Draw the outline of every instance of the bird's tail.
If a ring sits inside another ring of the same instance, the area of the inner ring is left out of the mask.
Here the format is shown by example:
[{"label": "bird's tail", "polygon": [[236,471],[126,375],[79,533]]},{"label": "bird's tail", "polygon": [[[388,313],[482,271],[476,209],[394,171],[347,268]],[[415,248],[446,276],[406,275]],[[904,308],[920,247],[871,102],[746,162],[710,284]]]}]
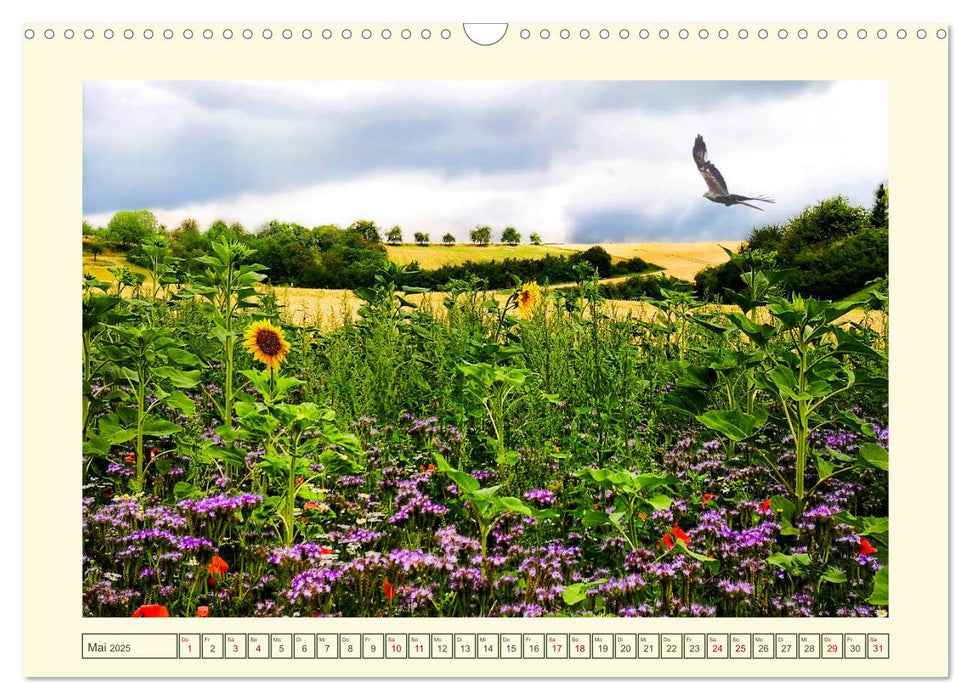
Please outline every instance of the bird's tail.
[{"label": "bird's tail", "polygon": [[[762,208],[748,203],[748,202],[743,200],[739,200],[737,203],[762,211],[764,211]],[[757,198],[747,198],[750,199],[759,199]],[[761,201],[768,201],[766,200],[758,200]]]},{"label": "bird's tail", "polygon": [[760,195],[761,196],[750,197],[746,197],[747,200],[752,200],[764,202],[769,203],[775,203],[774,199],[770,198]]}]

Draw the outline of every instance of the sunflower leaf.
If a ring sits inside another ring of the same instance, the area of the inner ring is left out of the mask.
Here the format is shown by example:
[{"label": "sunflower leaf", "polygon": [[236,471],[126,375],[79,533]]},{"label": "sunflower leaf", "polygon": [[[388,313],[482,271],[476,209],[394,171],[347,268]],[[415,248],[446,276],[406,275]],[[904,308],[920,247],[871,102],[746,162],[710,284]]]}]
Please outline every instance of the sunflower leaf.
[{"label": "sunflower leaf", "polygon": [[165,398],[166,404],[179,410],[183,413],[189,416],[194,416],[196,409],[195,403],[181,391],[174,391]]}]

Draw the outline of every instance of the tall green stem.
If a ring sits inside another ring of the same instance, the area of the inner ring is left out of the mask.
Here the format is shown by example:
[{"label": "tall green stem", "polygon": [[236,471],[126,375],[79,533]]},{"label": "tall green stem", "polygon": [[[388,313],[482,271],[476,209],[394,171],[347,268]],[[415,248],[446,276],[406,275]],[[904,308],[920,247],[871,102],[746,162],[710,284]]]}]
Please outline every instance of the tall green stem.
[{"label": "tall green stem", "polygon": [[[803,512],[805,505],[805,474],[808,456],[809,412],[807,399],[799,399],[797,403],[797,422],[795,438],[796,456],[796,472],[795,485],[796,507],[795,517],[799,517]],[[799,349],[799,366],[798,389],[800,396],[806,395],[807,381],[806,374],[807,370],[805,353]],[[801,348],[803,339],[802,336],[797,347]]]},{"label": "tall green stem", "polygon": [[225,395],[225,401],[224,420],[228,427],[231,423],[231,414],[233,394],[233,377],[234,343],[232,318],[233,314],[232,303],[232,259],[227,265],[225,295],[225,308],[224,319],[227,333],[225,350],[226,362]]},{"label": "tall green stem", "polygon": [[90,399],[88,395],[91,390],[91,370],[90,366],[91,362],[91,353],[90,340],[88,334],[84,333],[82,337],[83,367],[82,418],[82,435],[86,435],[88,423],[88,418],[90,410]]},{"label": "tall green stem", "polygon": [[139,378],[138,386],[136,391],[137,403],[136,444],[136,493],[141,492],[143,488],[144,470],[144,448],[143,450],[145,411],[144,405],[145,399],[145,379],[144,372],[140,367],[138,372]]},{"label": "tall green stem", "polygon": [[291,546],[294,538],[294,523],[295,493],[296,489],[295,480],[296,444],[292,444],[290,451],[290,458],[288,470],[286,511],[284,513],[284,519],[286,531],[286,542],[287,546]]}]

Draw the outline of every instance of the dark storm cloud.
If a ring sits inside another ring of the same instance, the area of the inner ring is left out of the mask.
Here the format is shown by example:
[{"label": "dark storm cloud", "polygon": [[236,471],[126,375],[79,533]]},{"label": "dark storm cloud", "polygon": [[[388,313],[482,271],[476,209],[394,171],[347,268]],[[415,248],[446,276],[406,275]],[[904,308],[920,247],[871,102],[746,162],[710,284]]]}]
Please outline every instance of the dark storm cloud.
[{"label": "dark storm cloud", "polygon": [[713,209],[710,203],[704,202],[684,217],[673,217],[668,214],[653,216],[637,211],[624,209],[607,209],[586,212],[575,217],[569,240],[576,243],[677,241],[682,240],[741,240],[747,238],[752,227],[778,220],[778,212],[772,212],[770,218],[741,214],[737,206],[731,211],[724,207]]},{"label": "dark storm cloud", "polygon": [[[805,82],[575,82],[519,84],[522,89],[496,92],[494,99],[474,99],[468,91],[417,89],[413,95],[400,84],[385,92],[328,96],[312,89],[305,94],[271,84],[188,82],[151,83],[144,86],[160,94],[178,126],[159,130],[152,120],[141,121],[139,109],[154,110],[155,104],[138,104],[143,91],[120,92],[103,83],[86,83],[84,95],[84,212],[142,208],[169,208],[249,194],[275,193],[381,172],[426,171],[449,177],[478,173],[527,173],[545,168],[558,151],[577,139],[578,115],[621,110],[666,114],[741,100],[752,102],[782,99],[823,89],[826,84]],[[125,131],[126,139],[111,137]]]}]

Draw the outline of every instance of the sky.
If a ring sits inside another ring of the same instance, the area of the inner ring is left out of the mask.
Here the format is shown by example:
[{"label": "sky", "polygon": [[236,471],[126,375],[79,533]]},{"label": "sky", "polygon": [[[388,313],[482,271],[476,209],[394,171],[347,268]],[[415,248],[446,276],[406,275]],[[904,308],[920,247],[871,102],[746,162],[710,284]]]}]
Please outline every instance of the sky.
[{"label": "sky", "polygon": [[[104,225],[118,210],[149,209],[169,228],[190,217],[205,227],[214,220],[239,221],[252,231],[274,219],[312,226],[372,219],[383,230],[399,224],[408,241],[416,230],[429,233],[435,242],[448,231],[462,242],[470,229],[483,224],[499,231],[511,225],[525,235],[537,231],[546,242],[743,240],[754,226],[784,221],[821,199],[842,194],[854,204],[870,206],[876,184],[887,179],[889,132],[887,85],[883,82],[724,81],[662,82],[639,81],[485,82],[145,82],[85,82],[83,100],[83,216],[93,225]],[[775,198],[762,212],[740,206],[725,207],[701,198],[707,189],[690,155],[696,133],[705,136],[709,159],[722,172],[731,193]]]}]

